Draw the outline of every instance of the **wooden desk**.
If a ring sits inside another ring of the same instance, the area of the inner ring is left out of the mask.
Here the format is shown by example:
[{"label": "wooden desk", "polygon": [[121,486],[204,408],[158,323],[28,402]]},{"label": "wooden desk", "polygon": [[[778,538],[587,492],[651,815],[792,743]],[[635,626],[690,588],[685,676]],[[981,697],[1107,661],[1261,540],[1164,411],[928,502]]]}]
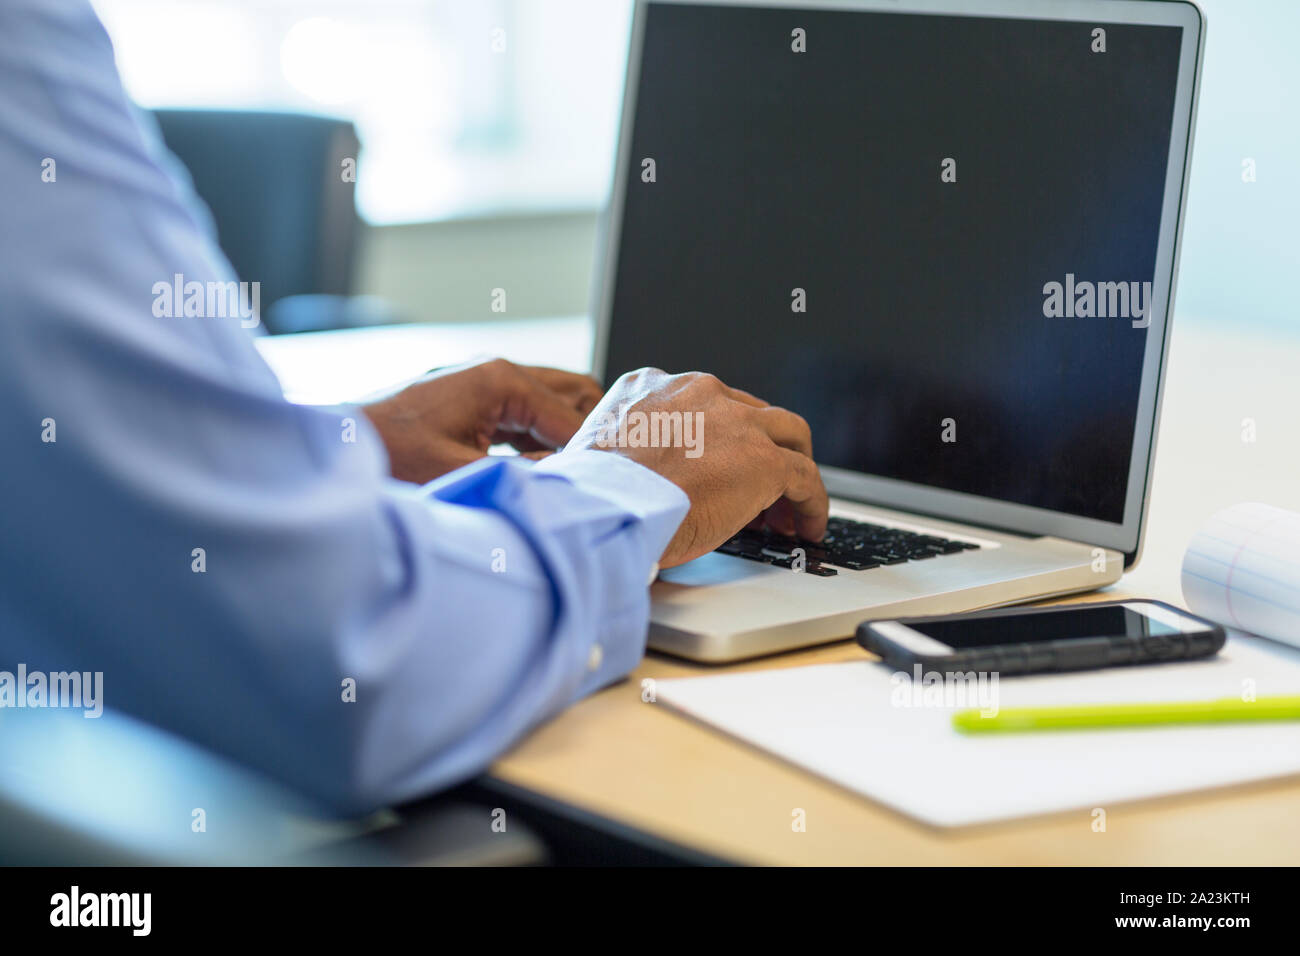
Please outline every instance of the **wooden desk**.
[{"label": "wooden desk", "polygon": [[[745,862],[779,864],[1080,864],[1199,865],[1300,863],[1300,778],[1108,808],[1107,831],[1095,834],[1087,811],[960,831],[933,830],[641,699],[641,680],[861,659],[863,652],[850,642],[718,669],[651,655],[631,678],[594,695],[534,732],[492,768],[497,778],[715,855]],[[1108,591],[1083,598],[1154,597],[1182,604],[1178,578],[1182,553],[1193,530],[1217,509],[1242,500],[1260,500],[1300,511],[1300,432],[1295,371],[1300,368],[1300,342],[1258,337],[1242,329],[1175,324],[1144,555],[1138,567]],[[429,366],[509,343],[492,324],[407,331],[403,352],[417,339],[448,348],[447,354],[427,357]],[[534,330],[557,363],[579,368],[589,332],[575,320],[540,320]],[[387,348],[382,329],[354,333],[330,373],[339,388],[353,362],[373,369]],[[292,378],[296,347],[284,338],[265,352],[277,371]],[[807,832],[791,832],[791,810],[806,810]],[[1243,442],[1243,419],[1254,420],[1257,441]],[[324,347],[308,363],[320,371]],[[484,346],[470,343],[481,329]]]}]

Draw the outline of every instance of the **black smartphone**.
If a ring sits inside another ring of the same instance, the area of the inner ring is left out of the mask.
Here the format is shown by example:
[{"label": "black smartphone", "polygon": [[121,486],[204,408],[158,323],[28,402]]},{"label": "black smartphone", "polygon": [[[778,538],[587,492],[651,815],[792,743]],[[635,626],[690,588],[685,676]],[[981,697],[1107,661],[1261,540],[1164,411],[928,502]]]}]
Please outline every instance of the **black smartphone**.
[{"label": "black smartphone", "polygon": [[1212,656],[1226,643],[1223,627],[1160,601],[1132,600],[1040,608],[997,609],[963,614],[866,621],[858,626],[856,636],[862,646],[897,668],[944,672],[977,671],[1011,674],[1075,670]]}]

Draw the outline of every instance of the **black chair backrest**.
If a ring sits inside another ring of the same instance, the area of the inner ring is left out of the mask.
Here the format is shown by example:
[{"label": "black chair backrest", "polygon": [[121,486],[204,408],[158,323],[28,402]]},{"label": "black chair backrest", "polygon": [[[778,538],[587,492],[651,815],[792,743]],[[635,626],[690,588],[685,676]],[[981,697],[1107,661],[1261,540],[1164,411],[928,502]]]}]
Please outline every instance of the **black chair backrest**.
[{"label": "black chair backrest", "polygon": [[190,171],[196,191],[212,211],[220,244],[241,280],[261,282],[260,299],[264,317],[276,300],[295,294],[349,295],[353,290],[353,273],[359,226],[355,205],[355,176],[345,176],[344,161],[350,159],[353,173],[360,146],[355,129],[350,121],[304,114],[226,110],[160,110],[155,113],[165,144]]}]

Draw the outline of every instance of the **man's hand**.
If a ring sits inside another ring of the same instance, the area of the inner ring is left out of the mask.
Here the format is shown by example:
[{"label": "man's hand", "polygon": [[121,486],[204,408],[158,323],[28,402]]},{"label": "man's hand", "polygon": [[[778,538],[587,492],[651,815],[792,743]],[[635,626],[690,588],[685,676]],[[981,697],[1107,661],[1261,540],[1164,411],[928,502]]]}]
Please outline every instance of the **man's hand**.
[{"label": "man's hand", "polygon": [[522,366],[498,359],[487,362],[437,371],[389,399],[362,407],[387,446],[393,477],[421,484],[485,456],[492,444],[507,443],[536,459],[566,444],[602,395],[601,386],[590,377],[554,369]]},{"label": "man's hand", "polygon": [[[722,383],[715,376],[693,372],[673,376],[650,368],[623,375],[606,394],[569,444],[570,448],[601,448],[629,457],[680,486],[692,501],[690,511],[659,562],[665,567],[680,564],[711,551],[749,523],[761,519],[777,531],[819,541],[825,533],[828,505],[827,494],[813,460],[810,430],[803,418]],[[634,436],[630,420],[637,413],[678,413],[683,416],[702,413],[703,429],[698,457],[688,457],[684,447],[633,447],[609,440],[619,435]]]}]

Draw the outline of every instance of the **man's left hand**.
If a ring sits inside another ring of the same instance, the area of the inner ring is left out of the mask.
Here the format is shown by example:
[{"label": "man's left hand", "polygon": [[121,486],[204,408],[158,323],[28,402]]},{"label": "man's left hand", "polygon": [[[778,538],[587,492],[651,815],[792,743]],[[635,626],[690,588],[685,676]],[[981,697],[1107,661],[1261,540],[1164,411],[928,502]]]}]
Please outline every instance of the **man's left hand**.
[{"label": "man's left hand", "polygon": [[362,407],[387,447],[393,477],[420,484],[486,456],[491,445],[506,443],[532,458],[543,457],[567,443],[603,395],[603,388],[591,377],[551,368],[520,366],[499,358],[488,362],[438,370],[388,399]]}]

